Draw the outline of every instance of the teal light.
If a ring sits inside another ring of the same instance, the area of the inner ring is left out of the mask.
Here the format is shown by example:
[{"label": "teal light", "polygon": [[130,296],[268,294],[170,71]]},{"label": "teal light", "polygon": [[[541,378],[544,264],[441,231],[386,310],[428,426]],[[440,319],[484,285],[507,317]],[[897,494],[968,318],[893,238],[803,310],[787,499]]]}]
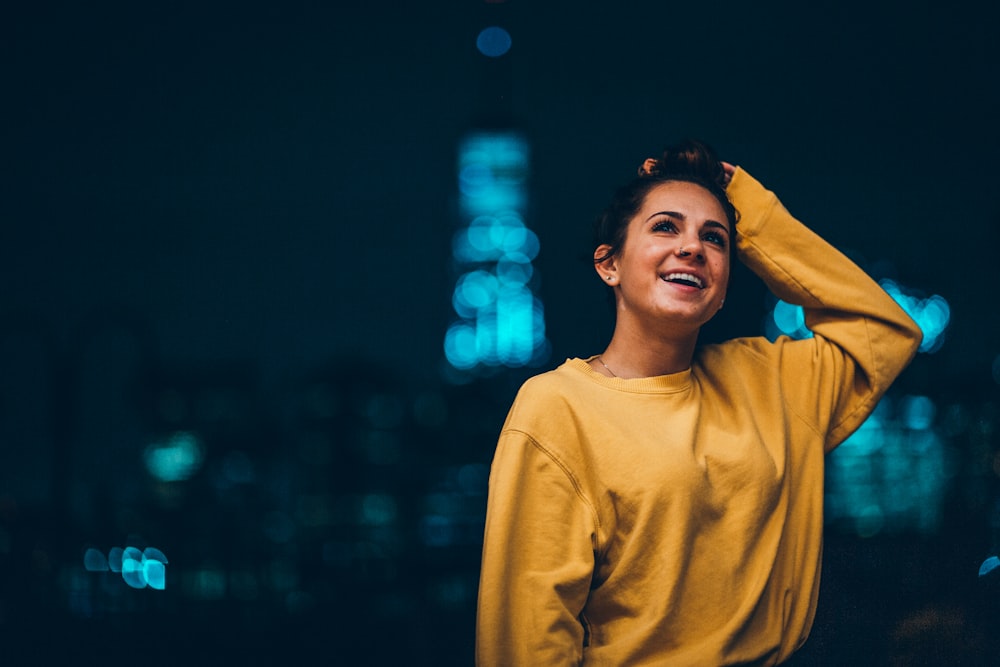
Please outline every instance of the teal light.
[{"label": "teal light", "polygon": [[360,523],[364,525],[377,526],[383,526],[393,524],[396,520],[398,512],[396,500],[388,494],[375,493],[364,496],[361,501],[360,514]]},{"label": "teal light", "polygon": [[144,574],[144,567],[141,551],[133,547],[127,547],[123,554],[121,574],[126,583],[132,588],[141,589],[145,588],[148,584]]},{"label": "teal light", "polygon": [[453,519],[443,516],[430,514],[422,517],[419,528],[421,539],[425,546],[434,547],[444,547],[451,546],[456,540],[456,523]]},{"label": "teal light", "polygon": [[950,322],[950,307],[946,299],[938,295],[934,295],[925,298],[915,294],[891,280],[886,279],[879,283],[916,323],[923,333],[923,340],[918,352],[932,353],[937,351],[944,342],[944,334]]},{"label": "teal light", "polygon": [[860,537],[870,537],[882,533],[898,534],[903,532],[931,534],[938,530],[942,516],[945,493],[954,470],[952,456],[934,427],[936,408],[932,400],[924,396],[906,396],[896,400],[884,397],[872,415],[862,426],[827,457],[826,516],[829,521]]},{"label": "teal light", "polygon": [[922,431],[929,430],[933,423],[936,412],[936,407],[931,399],[925,396],[908,396],[903,399],[900,408],[902,421],[907,428],[916,431]]},{"label": "teal light", "polygon": [[476,320],[476,349],[479,358],[479,362],[488,366],[499,366],[499,358],[496,352],[498,334],[496,313],[495,309],[484,309],[478,313]]},{"label": "teal light", "polygon": [[470,225],[467,231],[469,242],[473,249],[478,255],[472,257],[470,261],[486,261],[495,257],[498,250],[494,229],[501,228],[499,220],[493,216],[478,216]]},{"label": "teal light", "polygon": [[804,311],[801,306],[793,305],[779,299],[773,308],[772,317],[775,325],[779,333],[797,339],[810,338],[812,333],[807,327],[805,323]]},{"label": "teal light", "polygon": [[453,237],[452,248],[455,259],[464,263],[474,263],[498,261],[512,256],[525,257],[530,260],[536,258],[539,248],[538,237],[526,227],[518,215],[506,212],[498,216],[478,216],[465,228],[458,231]]},{"label": "teal light", "polygon": [[87,549],[84,555],[84,565],[86,570],[92,572],[109,572],[118,573],[129,587],[137,589],[151,588],[155,590],[164,590],[166,586],[166,565],[168,560],[161,550],[151,547],[141,550],[132,546],[122,547],[112,547],[106,558],[99,550],[92,548]]},{"label": "teal light", "polygon": [[479,311],[495,303],[499,282],[495,276],[485,271],[479,270],[466,274],[459,279],[455,292],[455,300],[460,303],[463,310]]},{"label": "teal light", "polygon": [[[938,295],[923,297],[914,294],[891,280],[885,279],[879,283],[915,322],[923,334],[923,340],[917,352],[934,353],[944,344],[946,330],[950,322],[950,307],[946,299]],[[797,340],[813,336],[806,325],[802,307],[778,300],[764,323],[765,335],[772,341],[783,334]]]},{"label": "teal light", "polygon": [[515,135],[506,133],[484,133],[470,136],[460,147],[459,170],[459,188],[463,213],[472,216],[524,210],[527,197],[525,185],[528,166],[527,142]]},{"label": "teal light", "polygon": [[110,570],[108,560],[100,550],[93,548],[89,548],[85,551],[84,558],[84,566],[87,571],[94,572],[106,572]]},{"label": "teal light", "polygon": [[226,574],[222,571],[213,567],[206,567],[194,572],[190,585],[191,590],[195,597],[207,600],[216,600],[224,598],[226,594],[227,584]]},{"label": "teal light", "polygon": [[476,337],[475,326],[465,323],[455,323],[450,326],[445,337],[445,353],[447,361],[454,367],[461,370],[473,369],[478,363],[480,358],[476,348]]},{"label": "teal light", "polygon": [[483,132],[469,135],[459,146],[459,209],[464,223],[454,234],[452,240],[453,257],[459,274],[452,297],[452,306],[459,320],[449,325],[444,342],[445,358],[454,370],[469,371],[496,366],[517,367],[542,364],[547,360],[549,345],[545,337],[544,308],[532,289],[538,278],[531,263],[537,256],[540,248],[538,237],[524,222],[527,195],[528,149],[524,138],[514,132]]},{"label": "teal light", "polygon": [[999,567],[1000,567],[1000,559],[996,556],[989,556],[981,565],[978,574],[981,577],[988,575]]},{"label": "teal light", "polygon": [[149,587],[155,590],[164,590],[166,586],[166,570],[165,566],[162,562],[154,560],[148,560],[143,563],[142,574]]},{"label": "teal light", "polygon": [[253,464],[248,456],[242,451],[231,451],[225,457],[223,461],[221,470],[222,476],[227,484],[251,484],[255,479],[255,473]]},{"label": "teal light", "polygon": [[122,573],[122,568],[124,548],[114,547],[109,550],[108,559],[109,571],[116,573]]},{"label": "teal light", "polygon": [[153,476],[162,481],[171,482],[182,481],[188,479],[200,468],[203,457],[201,447],[197,438],[194,434],[182,431],[173,434],[165,440],[152,443],[146,449],[144,453],[144,461],[147,469]]},{"label": "teal light", "polygon": [[527,256],[515,253],[506,256],[498,262],[496,269],[497,275],[501,285],[521,287],[527,285],[533,275],[533,267]]}]

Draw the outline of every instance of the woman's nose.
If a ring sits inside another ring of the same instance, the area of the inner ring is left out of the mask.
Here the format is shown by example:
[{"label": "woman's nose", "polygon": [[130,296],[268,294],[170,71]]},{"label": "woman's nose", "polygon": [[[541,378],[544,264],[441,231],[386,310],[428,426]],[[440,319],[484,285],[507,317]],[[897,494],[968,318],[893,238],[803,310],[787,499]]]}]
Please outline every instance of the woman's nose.
[{"label": "woman's nose", "polygon": [[697,260],[704,260],[703,247],[699,239],[692,239],[681,243],[676,252],[677,256],[683,258],[689,257],[693,255]]}]

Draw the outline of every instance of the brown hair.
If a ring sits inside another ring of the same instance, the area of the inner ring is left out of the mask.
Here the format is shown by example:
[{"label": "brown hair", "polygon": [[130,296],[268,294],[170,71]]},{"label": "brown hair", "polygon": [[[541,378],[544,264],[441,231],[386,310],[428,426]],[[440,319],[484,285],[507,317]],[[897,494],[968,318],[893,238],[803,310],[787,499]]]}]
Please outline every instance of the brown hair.
[{"label": "brown hair", "polygon": [[[619,253],[624,242],[628,225],[641,208],[649,192],[662,183],[677,181],[689,182],[701,186],[716,198],[726,214],[730,229],[734,234],[739,215],[726,194],[726,174],[714,150],[704,142],[689,139],[665,148],[658,159],[649,159],[640,167],[637,177],[617,190],[608,206],[598,218],[594,226],[594,248],[606,244],[611,247],[604,256],[595,258],[595,263],[599,263]],[[729,246],[731,255],[736,244],[730,242]]]}]

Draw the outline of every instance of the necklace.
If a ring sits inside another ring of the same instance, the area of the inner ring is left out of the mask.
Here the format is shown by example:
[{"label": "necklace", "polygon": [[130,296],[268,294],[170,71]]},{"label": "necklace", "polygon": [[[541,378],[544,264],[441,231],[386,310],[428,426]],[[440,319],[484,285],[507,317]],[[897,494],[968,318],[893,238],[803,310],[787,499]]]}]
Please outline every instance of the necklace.
[{"label": "necklace", "polygon": [[597,359],[613,377],[618,378],[618,377],[605,363],[600,355],[598,355]]}]

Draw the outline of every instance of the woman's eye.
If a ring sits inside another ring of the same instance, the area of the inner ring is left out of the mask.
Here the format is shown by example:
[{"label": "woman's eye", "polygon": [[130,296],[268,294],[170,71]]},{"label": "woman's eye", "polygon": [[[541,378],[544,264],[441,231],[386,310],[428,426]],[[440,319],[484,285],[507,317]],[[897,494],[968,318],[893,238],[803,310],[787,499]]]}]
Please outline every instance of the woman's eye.
[{"label": "woman's eye", "polygon": [[673,222],[669,220],[665,220],[658,222],[654,225],[653,230],[658,232],[665,231],[675,231],[676,228]]},{"label": "woman's eye", "polygon": [[710,232],[704,236],[706,241],[720,246],[725,248],[726,240],[721,233],[714,232]]}]

